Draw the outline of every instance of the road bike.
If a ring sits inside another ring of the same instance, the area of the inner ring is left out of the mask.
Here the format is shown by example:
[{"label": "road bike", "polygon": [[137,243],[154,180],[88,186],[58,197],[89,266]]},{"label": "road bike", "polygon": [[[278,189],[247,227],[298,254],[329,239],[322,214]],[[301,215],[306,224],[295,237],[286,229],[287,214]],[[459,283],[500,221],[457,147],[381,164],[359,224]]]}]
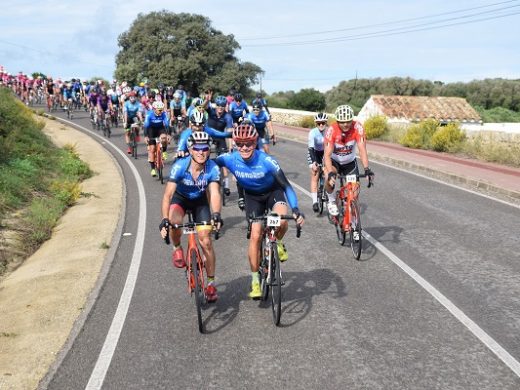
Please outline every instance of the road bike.
[{"label": "road bike", "polygon": [[68,119],[73,119],[73,102],[72,98],[68,98],[67,101],[65,108],[65,110],[67,114]]},{"label": "road bike", "polygon": [[155,148],[155,168],[157,172],[158,177],[162,185],[163,183],[164,185],[164,177],[163,173],[165,164],[164,163],[163,156],[163,152],[166,150],[163,150],[163,146],[161,142],[161,139],[159,137],[155,139],[156,143]]},{"label": "road bike", "polygon": [[175,143],[178,143],[179,138],[181,133],[186,129],[186,124],[185,119],[183,116],[179,115],[179,116],[175,117],[174,122],[172,128],[172,137]]},{"label": "road bike", "polygon": [[[349,235],[350,243],[353,255],[356,260],[360,259],[362,248],[362,233],[361,216],[359,204],[359,199],[360,187],[359,178],[366,177],[366,174],[351,174],[343,175],[339,174],[340,187],[336,192],[336,202],[339,212],[337,216],[330,217],[334,224],[339,244],[343,246],[346,240],[347,233]],[[368,176],[369,181],[368,185],[369,189],[373,184],[373,176]]]},{"label": "road bike", "polygon": [[328,200],[326,192],[324,189],[325,180],[324,175],[323,166],[322,164],[318,164],[318,181],[317,198],[318,202],[319,214],[320,215],[323,213],[324,207]]},{"label": "road bike", "polygon": [[[249,216],[248,221],[247,239],[250,239],[251,228],[251,224],[256,221],[261,221],[263,224],[263,232],[260,253],[261,258],[259,268],[260,284],[262,293],[261,300],[266,301],[271,290],[271,304],[273,321],[276,326],[279,326],[281,318],[282,288],[284,284],[281,269],[281,265],[278,253],[278,242],[275,233],[282,220],[294,220],[293,215],[279,215],[272,212],[261,217]],[[301,226],[297,224],[296,237],[299,238],[301,234]]]},{"label": "road bike", "polygon": [[131,155],[135,158],[133,159],[137,159],[137,144],[138,146],[137,138],[140,131],[140,128],[141,124],[138,118],[134,116],[133,121],[133,122],[130,127],[129,136],[129,146],[131,149]]},{"label": "road bike", "polygon": [[[202,250],[199,245],[196,236],[196,226],[206,226],[211,225],[211,222],[194,222],[191,210],[187,210],[188,222],[181,224],[173,224],[169,226],[173,229],[183,229],[183,234],[188,235],[188,243],[185,255],[186,263],[186,277],[188,285],[188,293],[194,297],[198,324],[199,333],[204,333],[205,330],[202,315],[202,310],[207,303],[205,291],[206,284],[205,283],[205,261]],[[169,231],[165,239],[166,244],[170,244]],[[215,231],[215,239],[219,239],[218,231]]]}]

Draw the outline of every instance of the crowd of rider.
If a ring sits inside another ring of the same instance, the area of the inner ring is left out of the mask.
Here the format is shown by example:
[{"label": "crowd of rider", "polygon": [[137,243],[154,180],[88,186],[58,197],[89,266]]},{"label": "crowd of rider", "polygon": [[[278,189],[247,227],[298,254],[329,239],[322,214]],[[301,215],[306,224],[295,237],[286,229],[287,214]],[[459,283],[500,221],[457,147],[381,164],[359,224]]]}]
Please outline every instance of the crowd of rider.
[{"label": "crowd of rider", "polygon": [[[79,105],[99,116],[106,115],[122,119],[129,153],[131,153],[129,134],[132,123],[141,123],[147,149],[151,175],[156,177],[155,150],[158,141],[163,145],[163,159],[168,160],[167,148],[175,135],[179,136],[161,206],[160,234],[164,239],[168,234],[173,243],[172,262],[176,268],[186,268],[186,261],[181,244],[181,231],[170,226],[182,223],[187,210],[191,211],[195,222],[211,221],[211,225],[197,227],[197,232],[206,263],[207,280],[206,297],[210,303],[218,299],[215,280],[215,254],[212,246],[211,231],[220,229],[223,222],[221,215],[222,196],[230,196],[229,171],[237,181],[238,205],[248,216],[261,216],[270,211],[284,216],[290,212],[298,225],[304,225],[304,215],[299,209],[297,195],[275,157],[270,154],[270,144],[277,141],[266,100],[259,93],[249,106],[239,91],[231,90],[225,95],[216,94],[209,90],[199,97],[191,97],[181,84],[175,88],[161,84],[152,89],[145,81],[134,86],[114,80],[108,86],[101,80],[88,82],[77,78],[67,80],[39,77],[35,79],[21,73],[14,77],[0,68],[0,82],[14,91],[25,104],[32,105],[32,97],[43,95],[49,111],[72,104]],[[333,194],[337,174],[359,173],[356,157],[357,150],[366,176],[373,176],[368,159],[363,125],[354,119],[354,112],[349,105],[340,105],[335,111],[335,121],[330,124],[327,113],[317,113],[314,118],[316,127],[309,132],[307,158],[310,171],[313,212],[318,212],[318,171],[323,168],[328,204],[329,215],[337,216],[339,212]],[[252,223],[248,252],[251,274],[251,298],[256,299],[261,297],[259,271],[262,223]],[[276,234],[278,241],[278,255],[282,262],[289,258],[282,240],[288,228],[287,220],[282,220]],[[209,159],[212,146],[217,151],[217,158]],[[224,188],[220,191],[221,182]]]}]

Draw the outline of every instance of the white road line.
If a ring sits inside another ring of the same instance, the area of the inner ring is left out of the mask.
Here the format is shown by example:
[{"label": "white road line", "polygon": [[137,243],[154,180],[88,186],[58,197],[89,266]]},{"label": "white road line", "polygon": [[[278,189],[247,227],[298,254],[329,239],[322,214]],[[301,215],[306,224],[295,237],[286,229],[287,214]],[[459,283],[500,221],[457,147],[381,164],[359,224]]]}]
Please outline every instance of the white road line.
[{"label": "white road line", "polygon": [[123,327],[133,294],[141,262],[144,245],[145,232],[146,228],[147,209],[146,197],[143,183],[139,174],[134,165],[124,152],[106,138],[92,131],[67,120],[62,120],[75,127],[80,127],[92,135],[102,140],[120,154],[127,163],[131,170],[135,178],[138,189],[139,201],[139,211],[137,231],[135,237],[135,244],[130,266],[123,290],[113,319],[102,348],[85,389],[92,390],[96,390],[101,389],[107,372],[109,367]]},{"label": "white road line", "polygon": [[[444,295],[383,245],[371,236],[365,231],[361,232],[365,238],[381,252],[386,256],[432,296],[442,305],[460,322],[470,331],[501,360],[520,378],[520,362],[511,355],[496,341],[490,336]],[[312,193],[290,180],[291,185],[299,190],[310,198]],[[440,182],[442,185],[447,183]],[[456,188],[460,189],[460,187],[454,186]]]}]

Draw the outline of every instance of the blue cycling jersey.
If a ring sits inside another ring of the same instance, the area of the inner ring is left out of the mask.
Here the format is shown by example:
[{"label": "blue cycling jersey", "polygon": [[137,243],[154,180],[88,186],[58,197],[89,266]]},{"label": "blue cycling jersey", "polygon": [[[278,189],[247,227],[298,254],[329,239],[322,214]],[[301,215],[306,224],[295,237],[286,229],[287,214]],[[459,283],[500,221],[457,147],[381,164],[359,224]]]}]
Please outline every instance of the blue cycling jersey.
[{"label": "blue cycling jersey", "polygon": [[173,99],[170,102],[170,109],[174,110],[178,109],[177,110],[185,108],[185,104],[183,100],[179,100],[178,102]]},{"label": "blue cycling jersey", "polygon": [[208,107],[207,111],[208,113],[208,126],[209,126],[220,131],[224,131],[225,129],[233,127],[233,122],[232,118],[230,114],[225,112],[219,118],[217,115],[216,109],[212,107]]},{"label": "blue cycling jersey", "polygon": [[[188,152],[188,147],[187,142],[189,137],[193,131],[191,128],[186,128],[181,134],[179,138],[177,151]],[[209,134],[213,138],[231,138],[232,134],[231,132],[225,132],[219,131],[206,125],[205,124],[203,131]]]},{"label": "blue cycling jersey", "polygon": [[177,159],[171,169],[168,181],[173,182],[177,184],[176,193],[192,200],[206,196],[205,192],[210,182],[220,182],[220,169],[213,160],[206,161],[203,171],[199,175],[196,181],[193,178],[190,171],[190,166],[192,159],[189,155],[188,157]]},{"label": "blue cycling jersey", "polygon": [[254,194],[266,194],[272,189],[276,182],[282,186],[290,206],[294,209],[298,207],[298,203],[296,195],[292,187],[288,182],[276,159],[270,155],[260,150],[255,150],[252,157],[248,160],[244,160],[238,151],[223,154],[217,157],[215,161],[219,166],[228,168],[235,177],[240,185],[248,192]]},{"label": "blue cycling jersey", "polygon": [[254,113],[250,113],[245,117],[251,120],[253,122],[258,133],[260,138],[263,138],[265,134],[265,128],[268,121],[270,121],[270,118],[266,111],[261,110],[257,115]]},{"label": "blue cycling jersey", "polygon": [[314,148],[314,150],[319,151],[323,151],[324,149],[324,133],[322,132],[317,128],[313,128],[309,133],[308,138],[308,147],[310,148]]},{"label": "blue cycling jersey", "polygon": [[244,111],[249,114],[249,110],[247,104],[244,99],[239,105],[236,101],[231,102],[229,106],[229,111],[233,119],[235,120],[241,117],[243,117],[244,113]]},{"label": "blue cycling jersey", "polygon": [[127,100],[124,105],[124,109],[127,113],[127,114],[130,119],[136,116],[141,107],[141,103],[136,100],[133,104],[131,101]]},{"label": "blue cycling jersey", "polygon": [[153,110],[151,110],[147,112],[146,117],[144,123],[144,129],[152,128],[157,129],[168,128],[169,126],[169,121],[168,117],[164,111],[160,114],[162,115],[157,116]]}]

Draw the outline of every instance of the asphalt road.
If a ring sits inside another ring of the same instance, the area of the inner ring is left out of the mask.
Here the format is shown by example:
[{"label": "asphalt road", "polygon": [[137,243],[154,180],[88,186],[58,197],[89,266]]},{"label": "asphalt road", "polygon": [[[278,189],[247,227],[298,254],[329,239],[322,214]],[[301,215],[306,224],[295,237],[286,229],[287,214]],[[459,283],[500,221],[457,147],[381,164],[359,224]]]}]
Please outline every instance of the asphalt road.
[{"label": "asphalt road", "polygon": [[[123,153],[118,153],[109,143],[104,144],[121,165],[127,186],[126,212],[123,235],[102,290],[83,328],[47,388],[52,389],[177,389],[233,388],[364,389],[516,389],[520,387],[520,259],[518,236],[519,209],[417,176],[372,163],[376,176],[375,188],[361,190],[363,224],[370,242],[366,240],[361,262],[353,259],[349,248],[338,244],[333,226],[323,217],[313,216],[308,195],[297,189],[300,205],[307,217],[301,239],[296,239],[293,225],[285,237],[290,259],[284,266],[283,311],[280,328],[273,325],[270,306],[248,299],[250,275],[247,259],[246,225],[234,191],[222,213],[226,223],[220,240],[216,241],[218,301],[204,309],[206,335],[198,333],[194,303],[187,292],[184,272],[171,266],[170,251],[158,234],[163,186],[150,175],[143,146],[138,161],[125,158],[122,131],[116,128],[110,141]],[[308,189],[305,145],[283,140],[271,149],[291,182]],[[86,114],[77,113],[73,122],[90,129]],[[113,323],[115,314],[121,331]],[[135,278],[133,290],[127,283]],[[145,191],[140,195],[140,181]]]}]

